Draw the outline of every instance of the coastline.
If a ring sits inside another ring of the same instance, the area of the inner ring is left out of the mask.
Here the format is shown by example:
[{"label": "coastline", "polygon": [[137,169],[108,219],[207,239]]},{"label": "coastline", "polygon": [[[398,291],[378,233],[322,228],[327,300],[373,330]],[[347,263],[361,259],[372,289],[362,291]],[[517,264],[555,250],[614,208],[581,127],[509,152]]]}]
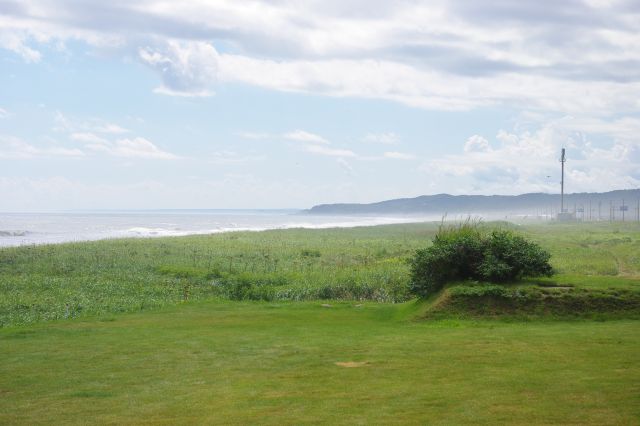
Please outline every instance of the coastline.
[{"label": "coastline", "polygon": [[418,223],[436,220],[430,217],[366,216],[332,216],[300,215],[286,211],[276,213],[259,211],[237,211],[241,214],[229,214],[225,211],[169,211],[101,213],[23,213],[0,214],[0,248],[33,245],[56,244],[132,238],[180,237],[194,235],[210,235],[233,232],[259,232],[271,230],[348,228],[409,223]]}]

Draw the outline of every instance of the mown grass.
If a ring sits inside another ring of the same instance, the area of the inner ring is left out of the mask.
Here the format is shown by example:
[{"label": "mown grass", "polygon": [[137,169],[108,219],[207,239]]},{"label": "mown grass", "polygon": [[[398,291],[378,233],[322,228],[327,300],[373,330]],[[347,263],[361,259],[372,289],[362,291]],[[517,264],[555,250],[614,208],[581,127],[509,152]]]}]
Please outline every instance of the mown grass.
[{"label": "mown grass", "polygon": [[487,424],[571,424],[590,425],[637,424],[640,419],[640,329],[638,321],[561,321],[511,322],[450,320],[419,322],[411,320],[420,307],[413,302],[397,304],[338,302],[325,309],[320,302],[255,302],[203,301],[141,313],[63,322],[44,323],[0,330],[0,424]]},{"label": "mown grass", "polygon": [[[410,298],[407,287],[409,277],[407,261],[417,249],[429,244],[440,224],[426,223],[328,230],[286,230],[153,239],[129,239],[54,245],[7,248],[0,250],[0,326],[112,313],[137,311],[180,303],[185,301],[219,297],[237,300],[373,300],[383,302],[401,302]],[[515,227],[552,252],[552,264],[558,271],[557,282],[595,288],[614,286],[623,289],[640,290],[640,226],[636,224],[556,224],[519,226],[501,223],[486,226]]]}]

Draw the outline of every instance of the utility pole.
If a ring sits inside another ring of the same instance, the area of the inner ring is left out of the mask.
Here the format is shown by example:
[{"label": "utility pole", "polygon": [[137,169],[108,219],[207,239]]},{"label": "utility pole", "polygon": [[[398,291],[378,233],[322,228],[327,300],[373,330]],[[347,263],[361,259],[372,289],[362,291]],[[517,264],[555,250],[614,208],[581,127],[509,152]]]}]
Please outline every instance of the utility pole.
[{"label": "utility pole", "polygon": [[598,204],[598,221],[601,221],[601,209],[602,201],[599,201]]},{"label": "utility pole", "polygon": [[610,222],[614,222],[612,221],[615,219],[614,212],[613,203],[614,202],[610,201]]},{"label": "utility pole", "polygon": [[561,161],[561,213],[565,213],[564,206],[564,166],[566,161],[565,152],[565,148],[563,148],[562,147],[560,163]]}]

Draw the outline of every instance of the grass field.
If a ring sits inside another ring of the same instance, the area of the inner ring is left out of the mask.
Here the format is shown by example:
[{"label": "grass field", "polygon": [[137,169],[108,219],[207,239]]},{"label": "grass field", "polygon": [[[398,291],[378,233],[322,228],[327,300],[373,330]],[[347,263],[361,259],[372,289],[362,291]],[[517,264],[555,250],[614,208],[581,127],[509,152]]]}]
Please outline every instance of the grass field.
[{"label": "grass field", "polygon": [[[435,223],[321,231],[299,230],[142,240],[122,240],[2,249],[0,257],[0,424],[304,424],[640,424],[640,297],[640,225],[626,224],[522,226],[520,230],[552,252],[552,261],[559,274],[551,280],[510,285],[505,290],[518,299],[517,309],[528,309],[525,295],[534,293],[538,311],[541,299],[571,307],[576,299],[604,307],[602,314],[588,319],[542,310],[540,315],[496,316],[495,299],[485,297],[497,289],[463,282],[426,301],[407,300],[408,260],[416,248],[425,246],[438,228]],[[632,307],[607,316],[607,309],[619,302]]]},{"label": "grass field", "polygon": [[183,424],[187,423],[286,424],[314,423],[333,424],[502,424],[637,424],[640,420],[640,326],[638,321],[538,321],[534,322],[462,321],[412,321],[417,305],[339,302],[326,309],[318,302],[210,302],[195,302],[144,313],[36,325],[0,330],[0,424]]},{"label": "grass field", "polygon": [[[384,302],[400,302],[408,300],[408,260],[417,249],[428,245],[440,224],[427,223],[327,230],[285,230],[262,232],[246,232],[173,238],[116,240],[0,249],[0,326],[112,313],[137,311],[218,296],[235,300],[316,300],[320,299],[369,300]],[[633,223],[600,224],[540,225],[519,226],[520,230],[552,253],[552,262],[559,273],[555,281],[583,288],[613,288],[640,290],[640,225]]]}]

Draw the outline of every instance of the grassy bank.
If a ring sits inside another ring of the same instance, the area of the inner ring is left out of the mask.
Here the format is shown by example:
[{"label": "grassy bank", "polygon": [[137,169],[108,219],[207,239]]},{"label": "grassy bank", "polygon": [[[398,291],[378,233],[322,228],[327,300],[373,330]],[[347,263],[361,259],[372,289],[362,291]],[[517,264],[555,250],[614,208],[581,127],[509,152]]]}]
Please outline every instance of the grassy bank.
[{"label": "grassy bank", "polygon": [[577,318],[600,319],[598,320],[629,318],[640,319],[640,290],[633,288],[633,283],[625,279],[610,286],[605,284],[598,287],[588,286],[577,286],[568,282],[559,284],[551,280],[536,280],[510,285],[498,285],[482,283],[464,282],[450,285],[428,301],[428,307],[420,317],[425,319],[444,318],[497,318],[517,320],[528,320],[557,318],[566,319]]},{"label": "grassy bank", "polygon": [[[327,230],[284,230],[261,232],[243,232],[213,235],[170,238],[116,240],[0,249],[0,326],[111,313],[139,311],[194,300],[219,297],[235,300],[369,300],[385,302],[401,302],[407,300],[408,266],[406,262],[416,249],[428,245],[439,224],[429,223]],[[518,227],[521,231],[553,253],[552,262],[558,271],[556,283],[588,288],[615,287],[635,291],[640,289],[640,227],[636,224],[607,224],[539,225]]]},{"label": "grassy bank", "polygon": [[215,423],[240,424],[426,424],[635,424],[640,418],[640,368],[635,359],[640,351],[640,328],[637,321],[509,322],[432,321],[418,322],[410,320],[418,308],[412,304],[334,303],[327,309],[318,302],[281,303],[206,301],[143,313],[112,316],[94,320],[50,323],[0,330],[0,424],[82,424],[86,423],[135,424]]}]

